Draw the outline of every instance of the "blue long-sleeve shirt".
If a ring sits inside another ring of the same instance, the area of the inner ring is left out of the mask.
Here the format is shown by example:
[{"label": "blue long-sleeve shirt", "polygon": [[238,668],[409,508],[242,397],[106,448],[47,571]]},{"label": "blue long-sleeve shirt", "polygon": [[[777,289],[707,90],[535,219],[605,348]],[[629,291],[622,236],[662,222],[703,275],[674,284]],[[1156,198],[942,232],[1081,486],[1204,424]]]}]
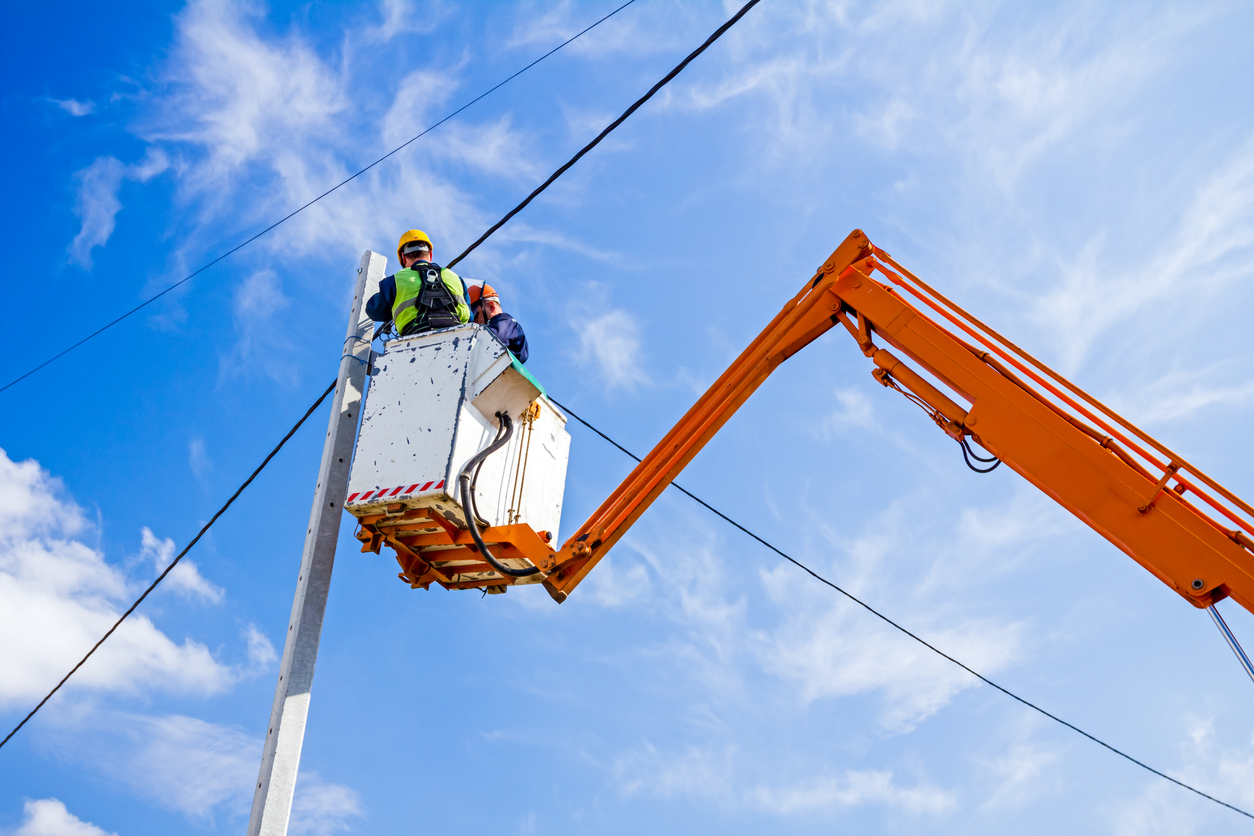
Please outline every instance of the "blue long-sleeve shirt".
[{"label": "blue long-sleeve shirt", "polygon": [[529,353],[527,342],[522,326],[509,314],[503,312],[493,317],[486,326],[514,355],[522,363],[526,363]]}]

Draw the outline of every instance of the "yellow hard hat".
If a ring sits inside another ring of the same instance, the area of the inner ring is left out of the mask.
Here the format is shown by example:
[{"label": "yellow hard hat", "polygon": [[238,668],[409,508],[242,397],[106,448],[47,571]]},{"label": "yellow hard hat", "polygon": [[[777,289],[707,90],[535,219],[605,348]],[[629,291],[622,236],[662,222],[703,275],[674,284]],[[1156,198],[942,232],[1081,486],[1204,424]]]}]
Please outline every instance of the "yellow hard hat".
[{"label": "yellow hard hat", "polygon": [[425,242],[432,252],[434,248],[426,233],[417,229],[410,229],[400,237],[397,249],[397,253],[398,261],[400,261],[402,251],[407,244],[417,241]]}]

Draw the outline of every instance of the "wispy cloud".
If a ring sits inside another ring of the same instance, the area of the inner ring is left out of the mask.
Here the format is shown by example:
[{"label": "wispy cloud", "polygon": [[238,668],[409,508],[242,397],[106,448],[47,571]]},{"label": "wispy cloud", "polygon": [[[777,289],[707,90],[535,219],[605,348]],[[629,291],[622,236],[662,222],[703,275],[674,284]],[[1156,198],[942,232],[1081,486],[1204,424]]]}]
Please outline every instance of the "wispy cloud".
[{"label": "wispy cloud", "polygon": [[[1207,792],[1247,810],[1254,805],[1254,756],[1248,743],[1226,742],[1218,735],[1213,718],[1189,714],[1183,717],[1177,731],[1180,737],[1180,762],[1172,773],[1191,785],[1206,788]],[[1161,781],[1147,781],[1135,796],[1113,800],[1109,814],[1111,831],[1122,836],[1149,836],[1219,832],[1230,828],[1233,814],[1201,799],[1181,797],[1177,790]]]},{"label": "wispy cloud", "polygon": [[751,791],[750,797],[756,805],[780,815],[800,815],[835,808],[862,806],[870,804],[884,804],[911,814],[937,814],[951,811],[958,805],[953,794],[927,784],[904,788],[894,784],[892,770],[877,771],[848,771],[841,775],[808,780],[799,784],[777,787],[758,787]]},{"label": "wispy cloud", "polygon": [[306,770],[301,773],[293,803],[290,832],[295,836],[330,836],[335,833],[354,831],[353,821],[361,817],[363,812],[359,795],[348,786],[324,782],[316,771]]},{"label": "wispy cloud", "polygon": [[1226,365],[1214,364],[1206,368],[1186,372],[1180,371],[1170,372],[1151,382],[1138,385],[1136,390],[1107,399],[1114,409],[1137,423],[1149,425],[1174,422],[1189,419],[1212,406],[1246,407],[1254,398],[1254,381],[1233,381],[1224,373]]},{"label": "wispy cloud", "polygon": [[[247,814],[263,741],[235,726],[217,724],[184,715],[151,715],[123,712],[87,710],[60,716],[56,725],[41,734],[56,756],[78,764],[163,807],[196,819],[207,819],[220,812],[232,818]],[[324,835],[346,830],[346,822],[361,814],[357,794],[346,786],[324,782],[316,773],[302,772],[293,806],[293,833]]]},{"label": "wispy cloud", "polygon": [[647,741],[642,746],[617,758],[613,770],[623,795],[645,794],[664,797],[689,796],[705,798],[735,797],[734,772],[735,747],[729,746],[714,748],[691,746],[680,752],[663,752]]},{"label": "wispy cloud", "polygon": [[287,337],[288,331],[280,315],[290,306],[291,300],[284,294],[281,277],[274,270],[264,269],[250,274],[237,286],[232,298],[232,309],[237,337],[233,349],[221,360],[220,371],[221,377],[249,376],[258,372],[287,387],[294,387],[300,383],[299,372],[291,357],[292,343]]},{"label": "wispy cloud", "polygon": [[[167,576],[163,583],[164,587],[187,596],[196,597],[215,604],[222,602],[226,592],[220,587],[205,579],[194,562],[185,557],[178,564]],[[174,541],[169,538],[159,538],[147,527],[143,527],[141,533],[141,560],[153,563],[155,575],[163,572],[173,559],[176,549]]]},{"label": "wispy cloud", "polygon": [[80,764],[126,787],[137,795],[169,809],[197,818],[208,818],[215,809],[224,805],[237,815],[250,801],[262,742],[233,726],[223,726],[180,715],[152,716],[132,713],[96,711],[68,719],[44,734],[58,756]]},{"label": "wispy cloud", "polygon": [[640,335],[640,327],[633,315],[625,310],[616,308],[607,310],[581,306],[570,312],[569,323],[579,337],[579,353],[576,360],[582,365],[590,368],[604,389],[632,391],[650,381],[644,370],[644,348]]},{"label": "wispy cloud", "polygon": [[198,437],[191,440],[188,447],[188,465],[197,479],[203,482],[213,469],[213,463],[207,452],[205,440]]},{"label": "wispy cloud", "polygon": [[76,205],[75,210],[81,221],[81,229],[70,245],[70,258],[85,269],[92,269],[92,250],[107,243],[114,230],[116,216],[122,207],[117,195],[122,180],[125,166],[113,156],[99,157],[88,167],[76,173]]},{"label": "wispy cloud", "polygon": [[267,636],[253,624],[248,624],[244,634],[247,644],[247,653],[250,666],[254,671],[261,671],[268,670],[278,659],[277,651]]},{"label": "wispy cloud", "polygon": [[89,115],[95,111],[96,107],[94,103],[90,101],[81,101],[74,99],[49,99],[48,101],[56,105],[66,112],[73,116],[78,117]]},{"label": "wispy cloud", "polygon": [[[1185,195],[1173,230],[1159,246],[1150,247],[1132,262],[1110,255],[1100,232],[1092,237],[1072,257],[1055,256],[1059,278],[1054,285],[1031,300],[1033,319],[1052,339],[1064,373],[1072,374],[1090,354],[1096,342],[1117,328],[1125,329],[1124,343],[1161,332],[1166,317],[1194,319],[1226,288],[1254,270],[1254,140],[1250,140]],[[1180,301],[1177,291],[1182,287],[1190,287],[1190,297]],[[1157,312],[1147,319],[1146,312]]]},{"label": "wispy cloud", "polygon": [[117,194],[124,178],[145,182],[168,168],[168,161],[160,149],[151,149],[137,165],[128,166],[111,156],[98,157],[91,165],[75,174],[76,186],[75,211],[81,222],[80,230],[68,247],[71,260],[89,271],[92,267],[92,250],[107,243],[115,228],[117,215],[122,206]]}]

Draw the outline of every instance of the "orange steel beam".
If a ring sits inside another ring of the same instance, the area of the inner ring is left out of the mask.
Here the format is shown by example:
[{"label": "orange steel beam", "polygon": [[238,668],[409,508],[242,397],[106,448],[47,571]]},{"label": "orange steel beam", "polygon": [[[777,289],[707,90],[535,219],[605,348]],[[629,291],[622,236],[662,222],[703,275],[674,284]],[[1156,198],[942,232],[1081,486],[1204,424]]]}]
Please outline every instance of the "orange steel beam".
[{"label": "orange steel beam", "polygon": [[[862,232],[855,230],[766,328],[560,550],[541,556],[540,566],[548,575],[545,585],[559,602],[566,596],[779,364],[840,322],[874,363],[879,382],[906,390],[933,410],[935,423],[952,436],[972,438],[1195,605],[1203,608],[1227,596],[1254,612],[1254,547],[1251,506],[1108,408],[962,310],[871,245]],[[970,344],[871,275],[878,270],[989,350]],[[962,408],[899,358],[873,343],[880,338],[971,406]],[[1238,526],[1231,530],[1185,496],[1190,492]],[[1227,506],[1198,488],[1198,482],[1224,498]],[[1020,378],[992,355],[1002,358],[1027,378]],[[1133,437],[1160,454],[1166,462],[1142,448]]]}]

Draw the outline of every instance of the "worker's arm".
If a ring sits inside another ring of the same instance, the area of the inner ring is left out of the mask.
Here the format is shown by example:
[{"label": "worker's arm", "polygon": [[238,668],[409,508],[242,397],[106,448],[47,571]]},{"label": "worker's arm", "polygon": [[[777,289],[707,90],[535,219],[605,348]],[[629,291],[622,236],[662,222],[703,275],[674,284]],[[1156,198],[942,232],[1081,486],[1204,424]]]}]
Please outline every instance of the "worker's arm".
[{"label": "worker's arm", "polygon": [[[1205,607],[1227,596],[1254,612],[1254,508],[1188,462],[927,286],[855,230],[808,283],[580,529],[541,568],[548,573],[547,586],[560,601],[571,590],[778,365],[838,323],[872,362],[875,380],[922,405],[939,428],[959,443],[979,445],[1097,531],[1195,606]],[[877,272],[894,287],[872,277]]]},{"label": "worker's arm", "polygon": [[461,323],[468,323],[470,319],[470,311],[464,296],[464,284],[459,276],[454,271],[442,267],[441,277],[445,286],[454,297],[456,303],[455,314]]},{"label": "worker's arm", "polygon": [[525,334],[521,325],[510,315],[506,313],[500,313],[493,317],[488,324],[489,330],[507,347],[520,363],[526,363],[529,355],[529,351]]},{"label": "worker's arm", "polygon": [[384,323],[392,320],[392,310],[396,295],[396,285],[394,276],[388,276],[381,280],[379,286],[379,291],[372,295],[366,305],[366,313],[372,321]]}]

